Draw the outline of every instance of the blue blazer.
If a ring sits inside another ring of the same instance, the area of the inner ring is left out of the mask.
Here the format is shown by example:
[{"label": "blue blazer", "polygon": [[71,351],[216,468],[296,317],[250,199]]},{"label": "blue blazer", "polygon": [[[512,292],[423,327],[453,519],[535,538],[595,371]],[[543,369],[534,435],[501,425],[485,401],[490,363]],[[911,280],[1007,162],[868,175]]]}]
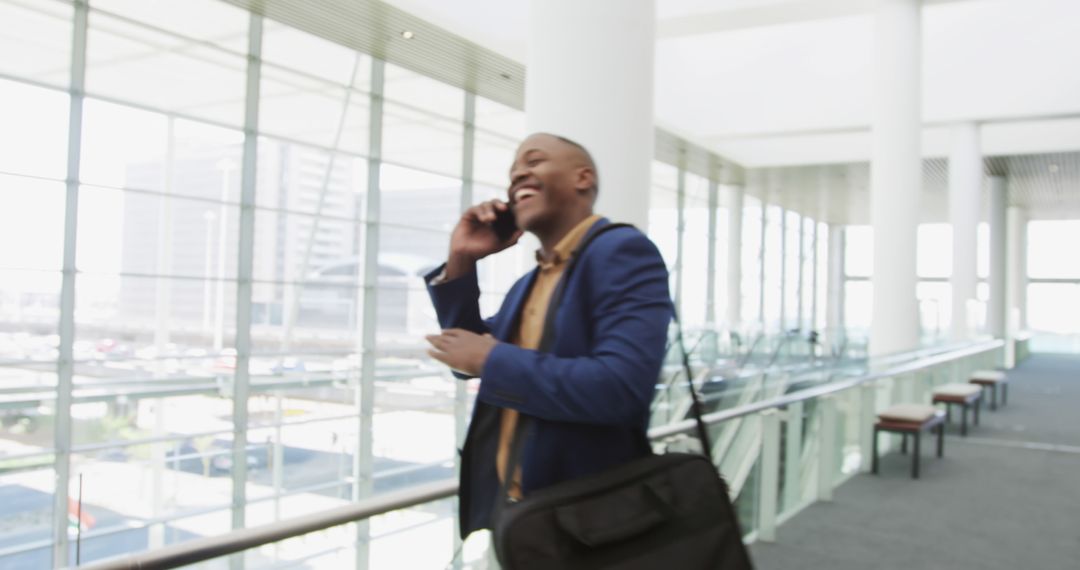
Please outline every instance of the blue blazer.
[{"label": "blue blazer", "polygon": [[[439,267],[425,278],[441,326],[491,334],[501,342],[492,351],[482,370],[479,390],[463,450],[459,500],[461,536],[489,526],[499,490],[495,461],[501,408],[512,408],[532,418],[532,427],[525,437],[521,460],[523,492],[598,472],[650,453],[647,431],[651,403],[664,356],[668,329],[673,312],[665,263],[655,245],[639,230],[628,226],[606,232],[587,248],[567,282],[561,304],[555,312],[554,342],[548,354],[508,344],[518,326],[520,312],[537,275],[535,269],[517,281],[508,293],[498,313],[486,320],[480,316],[478,301],[480,293],[475,273],[431,287],[430,281],[443,270]],[[609,221],[602,219],[589,230],[584,240]]]}]

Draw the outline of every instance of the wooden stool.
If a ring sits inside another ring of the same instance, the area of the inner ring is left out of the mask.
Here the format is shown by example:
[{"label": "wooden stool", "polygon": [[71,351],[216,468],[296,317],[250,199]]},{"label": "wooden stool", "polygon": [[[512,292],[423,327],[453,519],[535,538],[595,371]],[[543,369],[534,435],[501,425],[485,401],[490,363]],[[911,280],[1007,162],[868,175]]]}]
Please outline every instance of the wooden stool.
[{"label": "wooden stool", "polygon": [[943,385],[934,389],[932,401],[935,404],[942,403],[946,404],[946,422],[951,422],[951,406],[955,404],[962,406],[961,436],[967,436],[967,425],[968,409],[974,405],[974,425],[979,425],[979,414],[981,403],[982,388],[978,385],[957,383]]},{"label": "wooden stool", "polygon": [[972,373],[969,383],[978,385],[982,388],[991,388],[991,395],[990,410],[997,410],[998,392],[998,386],[1001,386],[1002,396],[1002,406],[1007,405],[1007,398],[1008,378],[1004,372],[993,370],[979,370]]},{"label": "wooden stool", "polygon": [[878,443],[878,433],[882,431],[903,434],[901,452],[906,454],[908,435],[914,435],[914,445],[912,461],[912,478],[917,479],[919,475],[920,449],[920,435],[923,430],[934,430],[937,435],[937,457],[943,457],[945,413],[932,406],[912,404],[901,404],[892,406],[878,415],[878,421],[874,427],[872,449],[872,473],[877,474],[879,470]]}]

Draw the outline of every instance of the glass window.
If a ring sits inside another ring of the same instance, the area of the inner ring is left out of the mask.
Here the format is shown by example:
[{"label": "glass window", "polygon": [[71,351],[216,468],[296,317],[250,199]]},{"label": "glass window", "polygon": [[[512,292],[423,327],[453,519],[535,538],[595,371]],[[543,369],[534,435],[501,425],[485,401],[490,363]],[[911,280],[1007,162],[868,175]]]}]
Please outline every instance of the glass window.
[{"label": "glass window", "polygon": [[523,111],[477,96],[475,100],[475,121],[477,128],[496,134],[512,142],[514,146],[527,136],[526,117]]},{"label": "glass window", "polygon": [[803,329],[813,329],[815,325],[815,311],[820,311],[824,308],[816,305],[814,291],[816,286],[814,273],[816,269],[815,259],[815,240],[817,235],[816,231],[817,225],[814,220],[808,217],[804,217],[802,227],[803,238],[802,281],[802,312],[799,327]]},{"label": "glass window", "polygon": [[59,92],[0,79],[0,101],[5,102],[0,107],[0,162],[0,173],[19,174],[62,180],[66,177],[69,100],[66,94]]},{"label": "glass window", "polygon": [[388,101],[384,103],[382,150],[383,158],[388,162],[450,176],[460,176],[462,165],[463,124],[460,117],[450,119]]},{"label": "glass window", "polygon": [[1080,283],[1029,283],[1027,293],[1028,313],[1027,317],[1029,327],[1034,331],[1076,336],[1077,332],[1077,324],[1080,320]]},{"label": "glass window", "polygon": [[817,312],[814,326],[820,330],[827,327],[829,310],[828,303],[829,255],[829,225],[820,221],[817,225],[816,257],[817,269]]},{"label": "glass window", "polygon": [[63,254],[65,200],[65,187],[62,183],[18,176],[0,175],[0,202],[10,206],[0,208],[0,243],[5,244],[0,250],[0,268],[28,270],[58,271],[62,268]]},{"label": "glass window", "polygon": [[922,278],[949,278],[952,273],[952,230],[950,224],[920,224],[917,229],[917,275]]},{"label": "glass window", "polygon": [[990,245],[989,224],[985,223],[979,223],[977,229],[977,274],[979,278],[984,279],[988,278],[990,258]]},{"label": "glass window", "polygon": [[678,187],[678,168],[670,164],[654,160],[652,164],[652,187],[665,189],[671,192],[676,192]]},{"label": "glass window", "polygon": [[715,303],[716,320],[718,327],[734,328],[739,324],[732,321],[732,315],[728,305],[729,301],[729,287],[728,276],[732,267],[728,249],[731,235],[729,235],[731,203],[733,189],[723,186],[718,186],[717,189],[719,206],[716,215],[717,228],[715,248],[716,248]]},{"label": "glass window", "polygon": [[[0,268],[0,320],[11,325],[11,331],[0,332],[0,358],[15,363],[26,360],[47,362],[56,360],[56,349],[59,339],[56,334],[59,317],[61,274],[57,272],[48,272],[37,270],[15,270]],[[0,368],[0,381],[12,380],[7,386],[45,374],[53,376],[56,370],[44,371],[36,369],[21,370]]]},{"label": "glass window", "polygon": [[783,251],[784,239],[782,224],[784,212],[779,206],[766,205],[764,257],[763,257],[765,281],[762,293],[764,297],[763,324],[767,329],[774,330],[783,326],[781,312],[783,277],[782,273],[784,261]]},{"label": "glass window", "polygon": [[[265,18],[263,24],[261,55],[263,60],[262,73],[265,77],[268,73],[278,77],[286,77],[296,81],[301,75],[311,80],[320,79],[322,83],[345,87],[349,86],[351,80],[353,88],[365,92],[370,92],[370,76],[371,58],[367,55],[297,29],[286,26]],[[280,69],[294,72],[283,76],[279,74]],[[264,82],[262,95],[265,100],[267,94]]]},{"label": "glass window", "polygon": [[[648,234],[650,238],[657,246],[668,267],[672,272],[677,259],[678,215],[678,200],[676,192],[660,187],[654,187],[650,197],[649,224]],[[671,293],[674,295],[674,288]]]},{"label": "glass window", "polygon": [[[477,182],[506,189],[509,185],[510,172],[519,140],[512,140],[496,134],[477,129],[475,133],[474,144],[474,150],[473,177]],[[505,200],[505,190],[499,198]]]},{"label": "glass window", "polygon": [[79,229],[76,264],[80,271],[93,273],[184,276],[189,277],[235,279],[239,234],[239,207],[174,197],[170,199],[159,194],[127,192],[114,189],[85,186],[80,190],[79,211]]},{"label": "glass window", "polygon": [[802,218],[798,213],[791,211],[785,211],[785,267],[783,288],[784,292],[784,321],[781,326],[785,329],[798,328],[803,315],[799,311],[806,311],[810,307],[802,307],[800,300],[800,282],[801,252],[800,248],[804,243],[800,240],[802,233],[801,228]]},{"label": "glass window", "polygon": [[947,282],[937,282],[919,281],[916,287],[916,295],[919,303],[920,321],[924,337],[930,340],[943,338],[949,336],[950,332],[952,312],[951,284]]},{"label": "glass window", "polygon": [[1080,256],[1063,254],[1080,241],[1080,220],[1041,220],[1027,222],[1027,271],[1030,278],[1080,279]]},{"label": "glass window", "polygon": [[96,11],[120,15],[150,27],[168,30],[172,33],[191,39],[227,45],[236,51],[246,51],[249,16],[245,10],[214,0],[161,0],[149,2],[142,0],[92,0],[91,7]]},{"label": "glass window", "polygon": [[871,326],[872,316],[873,289],[871,281],[847,281],[844,286],[844,324],[847,329],[867,329]]},{"label": "glass window", "polygon": [[389,63],[385,67],[384,95],[386,99],[391,100],[411,108],[444,118],[453,119],[460,124],[463,118],[465,94],[462,90],[439,81]]},{"label": "glass window", "polygon": [[[326,217],[340,219],[362,219],[363,211],[360,202],[368,186],[368,161],[364,159],[341,153],[332,153],[315,147],[261,136],[259,146],[256,204],[261,208],[320,215]],[[256,226],[256,232],[261,234],[269,228]]]},{"label": "glass window", "polygon": [[741,311],[744,322],[753,322],[760,321],[762,317],[760,313],[761,285],[760,281],[762,236],[761,231],[762,227],[761,204],[758,199],[747,194],[744,199],[741,256],[742,254],[742,307]]},{"label": "glass window", "polygon": [[848,277],[871,277],[873,268],[873,230],[871,226],[846,226],[845,231],[845,272]]},{"label": "glass window", "polygon": [[[363,155],[368,153],[370,112],[370,96],[365,92],[322,80],[273,66],[266,66],[262,74],[260,92],[260,131],[290,140]],[[358,72],[353,84],[365,83],[370,71],[370,57],[354,54],[354,64]]]},{"label": "glass window", "polygon": [[[69,3],[55,2],[40,2],[28,3],[5,1],[0,3],[0,54],[19,54],[18,57],[0,57],[0,72],[17,77],[28,78],[38,81],[59,86],[68,86],[70,74],[73,8]],[[8,102],[6,96],[0,98]]]},{"label": "glass window", "polygon": [[687,172],[685,181],[686,187],[684,242],[682,316],[683,322],[690,327],[699,327],[705,325],[706,307],[706,295],[708,260],[708,243],[709,239],[708,224],[708,179]]},{"label": "glass window", "polygon": [[[169,34],[131,22],[128,11],[137,7],[149,8],[144,2],[117,2],[117,8],[125,11],[116,16],[96,10],[89,15],[86,85],[88,93],[146,105],[164,111],[207,119],[238,127],[242,126],[246,75],[246,60],[240,53],[194,41],[188,37]],[[247,23],[232,25],[220,16],[240,11],[221,3],[203,1],[196,10],[178,10],[186,15],[177,17],[177,21],[190,23],[207,34],[219,34],[223,25],[242,38],[245,34]],[[136,17],[151,11],[140,9]]]}]

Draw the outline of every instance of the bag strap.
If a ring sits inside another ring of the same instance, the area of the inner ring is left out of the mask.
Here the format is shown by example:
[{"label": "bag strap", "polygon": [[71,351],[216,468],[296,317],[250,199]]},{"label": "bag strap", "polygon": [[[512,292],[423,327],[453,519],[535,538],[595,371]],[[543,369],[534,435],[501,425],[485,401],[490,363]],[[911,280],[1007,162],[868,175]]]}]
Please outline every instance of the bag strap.
[{"label": "bag strap", "polygon": [[711,444],[706,425],[704,421],[702,412],[703,406],[694,386],[693,380],[693,376],[689,360],[689,356],[685,346],[681,323],[676,312],[674,316],[677,328],[677,336],[676,341],[680,348],[683,368],[686,375],[689,392],[692,399],[692,404],[691,408],[696,424],[698,437],[702,444],[703,454],[710,462],[715,464],[713,461]]}]

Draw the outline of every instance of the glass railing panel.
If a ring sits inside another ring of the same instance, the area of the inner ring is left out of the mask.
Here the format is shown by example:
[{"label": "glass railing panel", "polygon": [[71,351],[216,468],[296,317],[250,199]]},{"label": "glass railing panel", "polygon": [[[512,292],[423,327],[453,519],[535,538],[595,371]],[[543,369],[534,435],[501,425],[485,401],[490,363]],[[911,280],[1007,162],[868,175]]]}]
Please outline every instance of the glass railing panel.
[{"label": "glass railing panel", "polygon": [[778,508],[780,513],[795,510],[805,502],[806,488],[809,481],[809,475],[815,462],[809,460],[817,449],[816,440],[813,436],[817,432],[812,430],[814,406],[812,400],[789,405],[785,410],[780,427],[779,492]]},{"label": "glass railing panel", "polygon": [[861,459],[860,438],[860,426],[861,398],[860,389],[853,389],[836,394],[833,398],[836,414],[834,441],[834,448],[836,452],[833,456],[833,464],[831,468],[833,481],[840,481],[845,476],[858,470]]},{"label": "glass railing panel", "polygon": [[733,506],[744,537],[758,530],[760,525],[760,513],[761,461],[759,455],[752,463],[745,481],[738,493],[733,499]]}]

